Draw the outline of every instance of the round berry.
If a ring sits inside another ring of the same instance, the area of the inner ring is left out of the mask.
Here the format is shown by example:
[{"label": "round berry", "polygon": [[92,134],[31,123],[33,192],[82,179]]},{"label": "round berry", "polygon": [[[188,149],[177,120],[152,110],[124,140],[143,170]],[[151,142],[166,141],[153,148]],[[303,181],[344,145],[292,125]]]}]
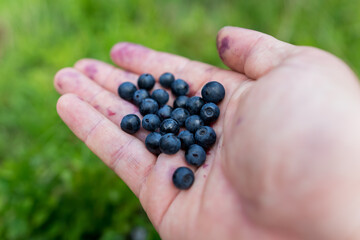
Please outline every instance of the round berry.
[{"label": "round berry", "polygon": [[136,106],[139,106],[141,104],[142,100],[143,100],[150,97],[150,96],[147,90],[143,89],[138,89],[140,90],[135,91],[133,97],[133,101]]},{"label": "round berry", "polygon": [[140,75],[138,79],[138,87],[141,89],[151,90],[154,87],[155,83],[155,79],[151,74],[147,73]]},{"label": "round berry", "polygon": [[120,125],[122,130],[126,132],[126,133],[133,134],[137,132],[140,128],[140,119],[137,115],[133,114],[129,114],[125,116],[124,116],[122,120]]},{"label": "round berry", "polygon": [[210,148],[216,141],[216,134],[214,130],[211,127],[207,126],[202,126],[196,131],[195,135],[195,139],[196,143],[206,149]]},{"label": "round berry", "polygon": [[203,99],[202,98],[197,96],[192,96],[194,97],[189,98],[186,103],[186,107],[190,114],[193,115],[199,114],[200,111],[202,107],[205,103]]},{"label": "round berry", "polygon": [[118,88],[118,93],[120,97],[128,101],[132,100],[134,92],[138,89],[136,87],[133,83],[129,82],[123,82]]},{"label": "round berry", "polygon": [[222,101],[225,95],[225,89],[222,84],[218,83],[220,82],[213,81],[212,82],[208,82],[202,89],[201,94],[203,98],[206,102],[212,102],[216,104]]},{"label": "round berry", "polygon": [[220,110],[219,108],[216,104],[209,102],[211,103],[207,103],[201,108],[200,112],[200,116],[203,120],[206,123],[210,123],[216,121],[220,114]]},{"label": "round berry", "polygon": [[159,146],[161,137],[162,137],[160,133],[155,132],[151,132],[153,133],[148,134],[145,140],[145,145],[148,150],[152,153],[156,155],[159,155],[161,152]]},{"label": "round berry", "polygon": [[168,118],[163,121],[160,126],[160,132],[165,133],[169,133],[178,134],[180,127],[177,121],[171,118]]},{"label": "round berry", "polygon": [[164,119],[170,118],[172,110],[172,106],[171,108],[169,105],[165,105],[159,109],[157,114],[163,122]]},{"label": "round berry", "polygon": [[159,145],[161,152],[165,153],[166,154],[174,154],[178,152],[180,150],[181,144],[180,140],[175,135],[171,133],[167,133],[161,137]]},{"label": "round berry", "polygon": [[160,119],[157,115],[153,114],[146,114],[142,120],[142,126],[145,130],[152,131],[152,132],[159,128],[159,127],[161,123]]},{"label": "round berry", "polygon": [[194,174],[191,169],[190,169],[186,167],[178,167],[173,174],[172,180],[173,180],[174,185],[178,188],[184,190],[189,189],[192,185],[195,179]]},{"label": "round berry", "polygon": [[186,105],[188,98],[187,96],[180,96],[175,99],[173,104],[174,108],[186,108]]},{"label": "round berry", "polygon": [[181,143],[181,149],[185,150],[188,149],[189,146],[195,144],[195,139],[193,133],[189,132],[188,130],[184,130],[179,133],[178,138],[180,139]]},{"label": "round berry", "polygon": [[140,105],[139,108],[140,113],[144,116],[148,114],[153,114],[157,113],[157,112],[159,108],[158,103],[154,100],[150,98],[147,98],[143,100]]},{"label": "round berry", "polygon": [[178,122],[180,126],[180,127],[184,126],[185,121],[190,115],[188,111],[186,109],[182,108],[177,108],[173,110],[171,114],[171,118],[172,118]]},{"label": "round berry", "polygon": [[165,88],[170,88],[172,83],[175,79],[173,74],[167,72],[167,73],[162,74],[159,79],[160,84]]},{"label": "round berry", "polygon": [[203,120],[197,115],[193,115],[189,117],[188,117],[185,122],[185,126],[187,130],[193,133],[197,131],[196,130],[203,126],[204,124]]},{"label": "round berry", "polygon": [[174,95],[177,96],[187,95],[189,91],[189,86],[185,81],[181,79],[176,79],[171,85],[171,90]]},{"label": "round berry", "polygon": [[159,106],[163,106],[164,105],[168,102],[169,98],[169,95],[165,90],[161,89],[157,89],[152,92],[151,98],[158,102]]},{"label": "round berry", "polygon": [[206,153],[204,149],[200,146],[196,144],[192,144],[188,149],[185,154],[185,158],[188,164],[198,167],[202,165],[205,162],[206,158]]}]

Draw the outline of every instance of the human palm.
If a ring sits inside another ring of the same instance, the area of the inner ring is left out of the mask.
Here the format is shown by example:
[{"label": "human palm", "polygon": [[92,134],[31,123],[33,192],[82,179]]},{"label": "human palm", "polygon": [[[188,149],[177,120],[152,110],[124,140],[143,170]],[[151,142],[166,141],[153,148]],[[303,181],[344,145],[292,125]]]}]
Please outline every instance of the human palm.
[{"label": "human palm", "polygon": [[[360,194],[354,193],[360,181],[360,152],[356,145],[360,140],[359,88],[356,77],[342,62],[327,53],[307,47],[296,47],[279,41],[267,35],[245,29],[226,27],[219,32],[217,43],[220,56],[231,71],[165,53],[158,52],[130,43],[119,43],[111,51],[112,60],[124,70],[96,60],[84,59],[76,63],[75,67],[62,69],[55,77],[55,88],[63,95],[59,100],[57,107],[59,114],[64,121],[81,140],[126,182],[137,196],[161,237],[165,239],[341,239],[356,237],[360,214],[353,214],[360,199]],[[217,142],[208,153],[206,164],[195,170],[195,182],[189,190],[181,191],[172,185],[172,174],[177,167],[186,165],[183,151],[171,156],[162,154],[157,157],[146,150],[143,142],[147,133],[142,129],[134,136],[126,134],[118,127],[123,116],[130,113],[140,114],[135,106],[121,99],[116,95],[117,87],[124,81],[136,82],[138,74],[150,72],[157,78],[164,72],[173,72],[176,78],[184,78],[189,84],[192,95],[200,95],[200,90],[205,83],[212,80],[221,82],[226,90],[225,99],[220,103],[221,114],[214,127],[218,137]]]}]

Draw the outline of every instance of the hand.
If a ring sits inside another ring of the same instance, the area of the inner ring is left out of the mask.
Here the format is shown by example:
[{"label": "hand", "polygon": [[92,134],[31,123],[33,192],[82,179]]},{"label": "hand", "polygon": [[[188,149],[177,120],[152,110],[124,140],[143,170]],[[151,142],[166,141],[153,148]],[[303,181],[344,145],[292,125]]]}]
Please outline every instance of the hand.
[{"label": "hand", "polygon": [[[111,51],[112,60],[124,70],[96,60],[86,59],[78,61],[73,68],[65,68],[58,72],[55,78],[55,87],[61,95],[57,105],[59,115],[74,133],[96,154],[123,179],[137,196],[162,239],[360,239],[360,190],[360,92],[357,78],[346,65],[332,55],[314,48],[294,46],[255,31],[225,26],[218,34],[217,47],[223,61],[232,71],[219,68],[170,54],[158,52],[130,43],[118,43]],[[180,191],[172,185],[172,174],[177,167],[186,165],[183,151],[173,155],[161,155],[157,158],[146,150],[144,143],[146,133],[142,130],[134,136],[126,134],[118,127],[123,116],[130,113],[138,114],[138,108],[116,96],[117,87],[124,81],[136,82],[138,74],[150,72],[157,78],[164,72],[173,72],[176,78],[183,78],[189,83],[192,95],[199,95],[202,86],[208,81],[217,80],[225,86],[226,96],[220,105],[221,115],[214,127],[219,138],[207,157],[206,164],[196,170],[194,184],[189,190]]]}]

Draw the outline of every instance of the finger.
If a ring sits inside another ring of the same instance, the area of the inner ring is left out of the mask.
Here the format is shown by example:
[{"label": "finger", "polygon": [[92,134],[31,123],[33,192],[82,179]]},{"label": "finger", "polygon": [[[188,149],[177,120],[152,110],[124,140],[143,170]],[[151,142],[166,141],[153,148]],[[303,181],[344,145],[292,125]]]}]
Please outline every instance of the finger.
[{"label": "finger", "polygon": [[155,162],[155,156],[148,152],[141,141],[134,137],[125,133],[117,126],[91,106],[80,98],[73,94],[65,94],[58,100],[57,107],[58,113],[62,119],[74,133],[78,137],[107,165],[117,173],[138,197],[142,184],[151,170]]},{"label": "finger", "polygon": [[[101,87],[96,83],[88,78],[80,72],[72,68],[66,68],[61,70],[57,73],[55,77],[54,82],[55,87],[60,94],[73,93],[80,97],[90,104],[96,109],[118,126],[120,126],[120,123],[123,117],[128,114],[135,114],[142,118],[137,108],[132,104],[126,101],[121,99],[117,96]],[[148,133],[142,128],[134,135],[144,141]]]},{"label": "finger", "polygon": [[280,41],[269,35],[248,29],[233,27],[224,27],[219,32],[217,36],[217,46],[219,55],[225,64],[232,69],[241,73],[243,73],[250,78],[255,79],[259,78],[280,64],[285,59],[296,51],[296,47],[290,44]]}]

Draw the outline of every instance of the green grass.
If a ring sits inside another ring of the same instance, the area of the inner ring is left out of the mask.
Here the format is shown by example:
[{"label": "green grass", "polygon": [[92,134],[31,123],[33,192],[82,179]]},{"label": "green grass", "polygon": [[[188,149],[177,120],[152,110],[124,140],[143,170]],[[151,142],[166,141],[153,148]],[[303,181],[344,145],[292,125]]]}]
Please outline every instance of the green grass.
[{"label": "green grass", "polygon": [[136,226],[142,226],[148,230],[148,239],[159,239],[135,197],[118,177],[113,173],[72,134],[57,116],[55,107],[58,96],[53,87],[52,79],[58,69],[73,65],[79,58],[90,57],[110,62],[109,50],[117,41],[130,41],[143,44],[155,49],[174,53],[223,67],[215,48],[215,37],[218,30],[225,25],[241,26],[265,32],[295,44],[316,46],[331,52],[343,59],[359,74],[360,68],[360,1],[318,0],[269,1],[265,0],[243,1],[137,0],[60,0],[14,0],[0,2],[0,184],[0,239],[129,239],[130,233]]}]

